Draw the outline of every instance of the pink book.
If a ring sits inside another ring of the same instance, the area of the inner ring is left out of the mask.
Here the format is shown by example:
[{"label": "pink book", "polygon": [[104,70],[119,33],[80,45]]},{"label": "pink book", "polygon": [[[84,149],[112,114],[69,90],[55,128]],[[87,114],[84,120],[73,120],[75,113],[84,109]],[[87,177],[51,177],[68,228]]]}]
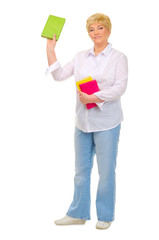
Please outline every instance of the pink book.
[{"label": "pink book", "polygon": [[[99,88],[96,80],[94,80],[80,84],[80,87],[81,91],[87,93],[89,95],[90,95],[94,93],[99,91]],[[87,104],[86,105],[87,109],[89,109],[93,108],[97,106],[95,103],[89,103]]]}]

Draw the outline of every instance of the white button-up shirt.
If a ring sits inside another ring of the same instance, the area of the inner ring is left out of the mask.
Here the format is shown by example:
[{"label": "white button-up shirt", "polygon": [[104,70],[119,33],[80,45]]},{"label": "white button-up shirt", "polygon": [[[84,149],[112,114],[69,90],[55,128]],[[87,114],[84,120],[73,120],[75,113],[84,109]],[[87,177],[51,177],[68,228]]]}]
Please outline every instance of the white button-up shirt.
[{"label": "white button-up shirt", "polygon": [[76,127],[85,132],[91,132],[102,131],[114,128],[123,121],[123,116],[120,99],[121,95],[125,92],[127,84],[128,72],[127,57],[122,53],[112,48],[112,45],[109,43],[105,49],[96,56],[95,57],[94,48],[80,52],[75,57],[71,62],[62,67],[58,61],[57,61],[47,68],[46,73],[51,73],[54,79],[59,81],[67,79],[73,75],[74,75],[75,81],[78,81],[89,76],[90,76],[97,81],[100,91],[94,94],[101,99],[105,101],[101,103],[96,103],[97,107],[88,110],[79,100],[78,93],[76,99],[76,119],[75,123]]}]

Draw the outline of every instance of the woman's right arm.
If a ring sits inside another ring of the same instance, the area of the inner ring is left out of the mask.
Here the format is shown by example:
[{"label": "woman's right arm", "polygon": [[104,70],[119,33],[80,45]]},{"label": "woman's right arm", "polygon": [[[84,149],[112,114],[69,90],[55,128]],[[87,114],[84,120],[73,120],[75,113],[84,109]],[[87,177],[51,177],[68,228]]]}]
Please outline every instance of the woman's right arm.
[{"label": "woman's right arm", "polygon": [[58,61],[57,60],[55,51],[56,41],[55,34],[52,40],[47,39],[47,52],[48,64],[49,66],[46,72],[46,74],[49,73],[51,73],[54,79],[58,81],[61,81],[66,79],[72,76],[74,72],[74,60],[62,67]]},{"label": "woman's right arm", "polygon": [[47,39],[47,52],[48,64],[49,66],[56,62],[57,60],[55,52],[56,41],[55,34],[53,37],[53,40]]}]

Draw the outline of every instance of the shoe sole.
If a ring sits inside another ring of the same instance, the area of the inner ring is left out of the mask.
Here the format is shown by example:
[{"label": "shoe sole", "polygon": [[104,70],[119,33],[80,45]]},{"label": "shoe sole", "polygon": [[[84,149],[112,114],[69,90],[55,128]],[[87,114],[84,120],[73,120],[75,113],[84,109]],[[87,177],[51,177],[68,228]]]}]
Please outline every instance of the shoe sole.
[{"label": "shoe sole", "polygon": [[108,227],[104,228],[100,227],[101,226],[96,226],[96,229],[104,230],[108,229],[111,225],[111,223]]},{"label": "shoe sole", "polygon": [[76,222],[64,223],[58,223],[54,222],[55,224],[60,226],[61,224],[61,226],[68,225],[83,225],[87,222],[85,221],[81,222],[77,221]]}]

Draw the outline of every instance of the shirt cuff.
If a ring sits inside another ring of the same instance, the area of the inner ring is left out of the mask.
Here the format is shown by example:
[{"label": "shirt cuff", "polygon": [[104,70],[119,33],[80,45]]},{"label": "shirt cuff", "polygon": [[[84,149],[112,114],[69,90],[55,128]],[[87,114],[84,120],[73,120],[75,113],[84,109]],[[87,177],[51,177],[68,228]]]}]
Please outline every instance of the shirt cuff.
[{"label": "shirt cuff", "polygon": [[101,111],[102,111],[103,106],[104,102],[100,103],[96,103],[96,104]]},{"label": "shirt cuff", "polygon": [[50,73],[57,69],[57,68],[61,66],[59,62],[57,61],[55,62],[47,68],[45,72],[45,76],[46,76]]},{"label": "shirt cuff", "polygon": [[[101,98],[101,92],[99,91],[97,92],[95,92],[94,95],[100,99],[105,100]],[[106,101],[100,103],[96,103],[96,104],[101,111],[103,106],[103,105],[105,102]]]}]

